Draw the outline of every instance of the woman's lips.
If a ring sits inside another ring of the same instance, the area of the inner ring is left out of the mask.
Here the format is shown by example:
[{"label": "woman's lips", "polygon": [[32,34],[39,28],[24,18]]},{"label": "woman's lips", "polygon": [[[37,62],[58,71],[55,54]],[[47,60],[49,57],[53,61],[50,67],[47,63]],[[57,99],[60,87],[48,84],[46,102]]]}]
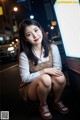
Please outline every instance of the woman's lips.
[{"label": "woman's lips", "polygon": [[34,40],[35,42],[39,40],[39,38],[37,38]]}]

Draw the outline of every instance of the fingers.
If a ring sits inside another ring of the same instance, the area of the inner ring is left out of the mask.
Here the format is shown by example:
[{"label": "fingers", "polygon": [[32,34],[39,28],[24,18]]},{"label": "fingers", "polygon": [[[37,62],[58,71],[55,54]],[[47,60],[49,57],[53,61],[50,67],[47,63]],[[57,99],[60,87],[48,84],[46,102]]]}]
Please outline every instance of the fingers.
[{"label": "fingers", "polygon": [[53,74],[56,76],[62,76],[63,74],[59,69],[55,69],[54,71],[53,69]]},{"label": "fingers", "polygon": [[59,75],[63,75],[63,73],[59,70],[57,70],[57,72]]},{"label": "fingers", "polygon": [[56,68],[47,68],[47,74],[57,76],[62,76],[64,74],[61,72],[62,71]]}]

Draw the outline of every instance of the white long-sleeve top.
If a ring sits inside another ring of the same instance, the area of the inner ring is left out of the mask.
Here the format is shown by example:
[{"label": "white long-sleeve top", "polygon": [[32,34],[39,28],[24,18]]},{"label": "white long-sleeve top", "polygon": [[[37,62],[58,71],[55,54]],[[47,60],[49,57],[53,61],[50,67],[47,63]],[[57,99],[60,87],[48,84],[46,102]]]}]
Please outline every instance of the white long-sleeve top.
[{"label": "white long-sleeve top", "polygon": [[[22,82],[26,83],[33,82],[31,81],[35,80],[35,78],[40,76],[40,71],[34,72],[35,73],[30,73],[29,68],[29,63],[28,58],[24,52],[21,52],[19,58],[19,65],[20,75]],[[52,54],[52,59],[53,67],[57,68],[61,70],[62,70],[61,58],[60,55],[58,47],[54,44],[51,44]],[[38,63],[44,62],[49,60],[49,55],[48,57],[44,57],[44,53],[43,55],[44,50],[43,49],[41,57],[38,61]],[[33,53],[35,54],[34,51]]]}]

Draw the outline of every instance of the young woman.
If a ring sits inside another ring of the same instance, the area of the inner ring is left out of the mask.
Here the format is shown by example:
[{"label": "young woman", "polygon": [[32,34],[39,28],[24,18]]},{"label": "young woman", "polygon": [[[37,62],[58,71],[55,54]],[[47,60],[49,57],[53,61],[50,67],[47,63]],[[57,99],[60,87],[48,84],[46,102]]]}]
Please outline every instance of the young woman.
[{"label": "young woman", "polygon": [[50,92],[52,92],[54,96],[53,103],[53,107],[57,109],[60,113],[64,113],[64,114],[69,112],[68,108],[63,104],[61,100],[61,96],[63,92],[64,88],[66,84],[66,80],[64,75],[61,70],[62,70],[62,68],[60,56],[59,51],[57,46],[53,44],[50,44],[47,39],[45,33],[42,28],[40,24],[37,21],[29,19],[25,19],[27,20],[22,21],[19,28],[20,49],[19,63],[20,75],[21,77],[20,92],[23,98],[27,101],[27,97],[30,100],[34,101],[39,100],[39,110],[41,114],[42,118],[47,119],[51,119],[52,117],[51,113],[48,107],[47,101],[47,97],[48,97]]}]

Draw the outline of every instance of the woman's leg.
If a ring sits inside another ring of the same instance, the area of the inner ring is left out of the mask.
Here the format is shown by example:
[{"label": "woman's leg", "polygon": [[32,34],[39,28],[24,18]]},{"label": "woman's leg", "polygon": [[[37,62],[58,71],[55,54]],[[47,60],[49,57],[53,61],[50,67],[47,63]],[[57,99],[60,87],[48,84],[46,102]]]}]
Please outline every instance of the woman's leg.
[{"label": "woman's leg", "polygon": [[37,100],[37,98],[40,102],[39,110],[43,119],[51,119],[52,117],[52,116],[48,108],[48,106],[46,102],[47,97],[51,89],[51,77],[49,75],[45,74],[41,76],[32,82],[28,90],[28,95],[29,99],[33,100]]},{"label": "woman's leg", "polygon": [[29,99],[34,101],[35,100],[39,99],[41,105],[42,104],[46,104],[46,100],[49,93],[51,89],[51,77],[49,75],[45,74],[41,76],[32,82],[28,90],[28,95]]},{"label": "woman's leg", "polygon": [[53,87],[55,97],[54,102],[54,106],[59,112],[63,114],[67,114],[69,111],[69,109],[65,106],[61,100],[61,98],[64,88],[66,84],[66,80],[64,74],[62,76],[58,77],[53,77],[55,76],[52,77]]},{"label": "woman's leg", "polygon": [[54,93],[55,99],[54,98],[54,103],[58,102],[59,101],[60,101],[64,88],[66,84],[66,80],[64,74],[62,76],[58,77],[52,76],[52,80]]}]

